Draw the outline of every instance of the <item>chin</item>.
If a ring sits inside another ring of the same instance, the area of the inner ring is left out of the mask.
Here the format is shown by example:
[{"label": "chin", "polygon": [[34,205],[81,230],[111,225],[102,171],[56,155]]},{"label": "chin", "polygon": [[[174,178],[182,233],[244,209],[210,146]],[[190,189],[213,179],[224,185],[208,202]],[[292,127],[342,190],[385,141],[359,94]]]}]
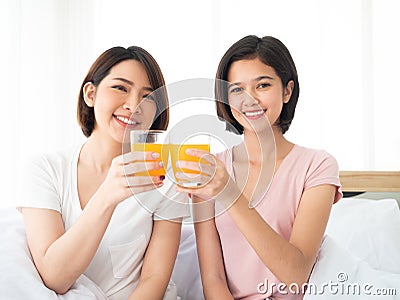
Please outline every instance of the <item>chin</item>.
[{"label": "chin", "polygon": [[129,134],[127,133],[128,134],[125,140],[125,132],[124,130],[123,132],[111,134],[113,135],[111,136],[114,142],[121,144],[124,143],[124,140],[130,141],[129,140]]},{"label": "chin", "polygon": [[265,118],[261,119],[255,120],[254,121],[246,120],[240,123],[243,127],[250,131],[257,131],[272,130],[272,127],[269,121]]}]

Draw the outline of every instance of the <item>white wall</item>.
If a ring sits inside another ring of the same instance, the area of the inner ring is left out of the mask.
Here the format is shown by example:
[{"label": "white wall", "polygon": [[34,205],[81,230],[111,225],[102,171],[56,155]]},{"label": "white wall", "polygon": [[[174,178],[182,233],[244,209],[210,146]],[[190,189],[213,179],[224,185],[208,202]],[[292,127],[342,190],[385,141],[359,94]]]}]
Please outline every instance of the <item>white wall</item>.
[{"label": "white wall", "polygon": [[1,0],[0,5],[0,22],[2,45],[0,50],[2,103],[0,123],[2,137],[1,158],[2,169],[0,185],[3,196],[0,200],[0,206],[12,205],[15,194],[18,164],[27,151],[34,152],[52,151],[66,144],[73,144],[83,139],[76,122],[76,101],[81,81],[95,58],[105,50],[113,46],[139,45],[148,50],[159,62],[168,83],[196,77],[213,78],[220,58],[232,43],[247,34],[272,35],[282,40],[288,47],[297,65],[301,88],[300,99],[293,124],[287,135],[293,141],[305,146],[325,149],[335,155],[342,170],[400,170],[400,138],[399,125],[400,97],[397,91],[400,45],[400,39],[396,29],[400,28],[400,19],[396,16],[400,9],[400,2],[395,0],[337,0],[333,1],[303,0],[261,0],[235,1],[221,0],[185,1],[74,0],[68,1],[42,0]]}]

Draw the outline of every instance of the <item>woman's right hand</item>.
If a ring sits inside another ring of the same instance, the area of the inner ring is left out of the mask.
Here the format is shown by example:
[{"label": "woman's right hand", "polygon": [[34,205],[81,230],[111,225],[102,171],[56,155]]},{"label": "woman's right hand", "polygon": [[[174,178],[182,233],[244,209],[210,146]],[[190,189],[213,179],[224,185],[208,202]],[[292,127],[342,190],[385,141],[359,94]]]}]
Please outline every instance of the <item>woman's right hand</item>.
[{"label": "woman's right hand", "polygon": [[[196,172],[201,173],[201,178],[204,183],[202,186],[193,188],[178,186],[177,189],[178,192],[185,192],[194,196],[197,196],[194,201],[201,202],[201,199],[206,201],[210,199],[218,200],[222,204],[227,207],[231,206],[239,197],[241,195],[241,191],[229,174],[224,163],[215,156],[205,151],[192,148],[185,150],[188,155],[194,156],[206,162],[178,161],[179,167],[184,169],[188,169]],[[182,172],[176,174],[179,179],[190,179],[190,175],[189,177]]]},{"label": "woman's right hand", "polygon": [[163,167],[162,163],[159,159],[159,154],[155,152],[129,152],[116,157],[112,161],[108,174],[96,193],[104,193],[111,202],[116,205],[134,194],[136,194],[155,189],[163,185],[164,176],[135,176],[135,174],[152,170],[156,170]]}]

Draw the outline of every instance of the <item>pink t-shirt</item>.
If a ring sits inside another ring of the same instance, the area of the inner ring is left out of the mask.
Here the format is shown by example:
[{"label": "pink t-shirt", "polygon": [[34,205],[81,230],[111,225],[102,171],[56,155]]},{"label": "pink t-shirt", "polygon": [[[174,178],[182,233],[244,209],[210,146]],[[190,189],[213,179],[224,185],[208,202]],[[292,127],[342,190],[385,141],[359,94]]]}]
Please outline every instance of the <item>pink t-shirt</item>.
[{"label": "pink t-shirt", "polygon": [[[334,202],[338,201],[342,196],[340,186],[338,164],[334,157],[325,151],[309,149],[295,145],[282,162],[274,176],[267,192],[255,209],[273,229],[285,239],[289,240],[301,197],[304,190],[322,184],[331,184],[337,186],[337,190]],[[302,299],[302,296],[298,295],[280,293],[277,287],[280,282],[264,264],[236,226],[229,214],[226,212],[216,217],[216,223],[220,238],[229,288],[235,299],[264,299],[268,297],[272,299]],[[220,160],[224,162],[230,175],[234,179],[231,157],[231,149],[216,155]]]}]

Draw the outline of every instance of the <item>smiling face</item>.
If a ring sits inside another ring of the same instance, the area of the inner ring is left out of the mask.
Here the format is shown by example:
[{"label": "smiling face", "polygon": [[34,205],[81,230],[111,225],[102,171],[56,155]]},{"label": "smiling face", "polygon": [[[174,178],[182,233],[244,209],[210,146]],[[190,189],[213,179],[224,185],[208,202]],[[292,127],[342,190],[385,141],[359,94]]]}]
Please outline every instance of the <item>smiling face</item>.
[{"label": "smiling face", "polygon": [[275,126],[279,120],[283,104],[289,102],[293,87],[293,81],[290,81],[286,87],[283,87],[281,80],[273,68],[265,64],[257,58],[253,59],[235,61],[230,66],[227,79],[230,83],[228,89],[228,98],[232,113],[236,120],[244,127],[244,131],[249,130],[254,131],[264,130],[267,126],[267,120],[273,127],[274,132],[280,130]]},{"label": "smiling face", "polygon": [[87,105],[94,108],[94,113],[96,122],[93,134],[109,135],[115,141],[122,143],[123,141],[125,130],[149,129],[153,122],[156,112],[156,103],[151,97],[152,89],[145,69],[141,63],[135,60],[123,60],[113,67],[105,78],[96,87],[90,82],[84,86],[85,101]]}]

